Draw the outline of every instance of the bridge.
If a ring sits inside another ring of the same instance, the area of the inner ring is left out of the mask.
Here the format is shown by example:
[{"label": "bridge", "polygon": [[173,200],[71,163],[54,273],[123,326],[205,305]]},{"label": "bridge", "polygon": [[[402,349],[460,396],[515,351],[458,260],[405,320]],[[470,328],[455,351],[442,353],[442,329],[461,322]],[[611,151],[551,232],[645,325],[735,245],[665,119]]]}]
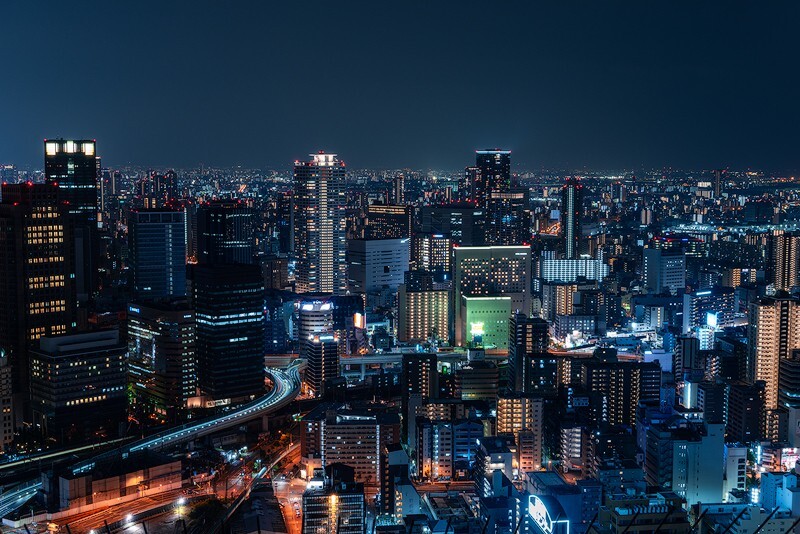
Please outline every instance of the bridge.
[{"label": "bridge", "polygon": [[[238,408],[232,411],[163,431],[139,440],[130,442],[112,450],[99,454],[72,466],[71,470],[74,475],[92,470],[96,463],[103,460],[143,450],[159,450],[175,446],[243,423],[279,410],[289,405],[299,393],[301,388],[300,370],[306,365],[304,360],[293,360],[285,370],[267,368],[266,373],[275,385],[268,394]],[[41,481],[30,480],[0,494],[0,518],[16,510],[36,494],[42,487]],[[3,467],[12,467],[31,460],[24,459],[17,462],[11,462]],[[67,453],[75,453],[72,449]]]}]

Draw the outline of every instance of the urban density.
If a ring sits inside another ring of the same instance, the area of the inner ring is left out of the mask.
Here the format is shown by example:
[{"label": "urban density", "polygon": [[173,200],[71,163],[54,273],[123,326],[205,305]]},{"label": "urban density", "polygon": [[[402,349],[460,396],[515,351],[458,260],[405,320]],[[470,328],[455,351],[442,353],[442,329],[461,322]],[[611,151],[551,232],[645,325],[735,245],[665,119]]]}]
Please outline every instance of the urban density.
[{"label": "urban density", "polygon": [[[306,78],[325,85],[328,66],[322,57],[280,73],[298,78],[295,100],[278,105],[318,108],[307,120],[308,140],[270,165],[146,163],[114,135],[128,126],[96,127],[83,116],[75,129],[43,112],[41,137],[16,154],[0,151],[0,533],[133,534],[403,534],[800,534],[800,177],[780,165],[741,165],[717,152],[698,166],[546,166],[525,150],[518,124],[489,144],[464,144],[434,169],[409,152],[407,167],[362,165],[360,152],[344,153],[335,134],[318,135],[315,123],[330,120],[321,102],[304,101]],[[478,132],[503,99],[488,95],[484,108],[467,112]],[[454,97],[469,78],[502,74],[485,63],[452,85]],[[237,136],[232,125],[215,124],[211,136]],[[165,55],[183,48],[177,40],[164,40]],[[384,141],[373,130],[365,153]],[[385,67],[369,63],[362,68],[380,77]],[[235,52],[236,38],[213,45]],[[259,143],[282,135],[270,126]],[[144,136],[161,136],[158,120]],[[15,133],[0,126],[0,144]],[[151,91],[140,78],[142,103]],[[342,133],[358,124],[338,123]]]}]

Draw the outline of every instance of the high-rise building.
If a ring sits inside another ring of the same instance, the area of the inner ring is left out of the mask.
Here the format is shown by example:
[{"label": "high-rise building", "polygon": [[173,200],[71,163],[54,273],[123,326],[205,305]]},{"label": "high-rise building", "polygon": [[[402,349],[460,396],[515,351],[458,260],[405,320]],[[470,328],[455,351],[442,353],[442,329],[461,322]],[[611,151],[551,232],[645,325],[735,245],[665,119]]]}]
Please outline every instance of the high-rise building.
[{"label": "high-rise building", "polygon": [[4,453],[6,447],[13,441],[14,431],[12,376],[12,368],[7,354],[4,349],[0,348],[0,456]]},{"label": "high-rise building", "polygon": [[163,174],[153,171],[149,173],[136,182],[134,202],[136,206],[146,209],[162,209],[169,206],[177,201],[178,197],[178,191],[177,174],[174,170],[170,170]]},{"label": "high-rise building", "polygon": [[733,325],[734,313],[738,311],[738,300],[735,290],[729,287],[713,287],[689,293],[685,293],[683,297],[683,332],[688,333],[695,327],[708,326],[721,329]]},{"label": "high-rise building", "polygon": [[54,185],[25,183],[21,184],[3,184],[0,208],[0,320],[0,347],[5,348],[12,370],[12,383],[15,396],[16,418],[22,417],[23,403],[27,401],[29,393],[29,347],[42,336],[52,336],[74,332],[77,327],[77,303],[75,281],[75,257],[73,243],[74,219],[67,212],[67,207],[58,201],[58,190]]},{"label": "high-rise building", "polygon": [[793,350],[800,348],[800,300],[786,297],[784,298],[766,298],[750,304],[748,335],[748,378],[751,382],[760,381],[765,382],[764,402],[767,412],[778,408],[779,392],[779,370],[781,360],[791,358]]},{"label": "high-rise building", "polygon": [[636,421],[636,411],[640,402],[658,402],[660,398],[661,380],[661,368],[657,362],[618,361],[614,350],[611,357],[596,357],[582,361],[581,369],[581,384],[587,392],[598,397],[600,417],[602,422],[612,425],[625,425],[634,426]]},{"label": "high-rise building", "polygon": [[127,329],[128,333],[128,364],[129,384],[134,394],[134,408],[143,415],[159,422],[176,423],[184,416],[190,398],[197,395],[196,328],[194,312],[185,300],[161,300],[129,304]]},{"label": "high-rise building", "polygon": [[339,362],[340,341],[337,336],[332,333],[312,334],[308,339],[301,340],[301,352],[308,361],[308,368],[306,374],[306,381],[309,387],[317,397],[325,396],[326,383],[340,375]]},{"label": "high-rise building", "polygon": [[430,339],[436,339],[444,343],[450,342],[449,329],[451,292],[447,290],[427,290],[415,291],[408,289],[407,285],[403,284],[398,289],[398,340],[405,342],[424,342]]},{"label": "high-rise building", "polygon": [[103,437],[112,438],[120,435],[120,427],[127,419],[125,345],[119,339],[119,334],[115,329],[95,332],[78,334],[41,337],[37,347],[31,348],[30,363],[30,386],[33,420],[36,425],[40,425],[45,436],[64,444],[74,444]]},{"label": "high-rise building", "polygon": [[356,239],[347,241],[348,285],[351,292],[366,295],[367,307],[371,308],[384,305],[393,305],[395,296],[398,288],[403,282],[404,273],[409,270],[410,248],[410,238],[405,238],[372,240]]},{"label": "high-rise building", "polygon": [[61,199],[68,201],[69,211],[73,214],[80,215],[82,219],[89,220],[96,222],[98,209],[98,175],[96,145],[95,140],[76,140],[50,139],[44,141],[45,153],[45,178],[47,184],[56,185],[59,189]]},{"label": "high-rise building", "polygon": [[773,280],[776,290],[788,291],[795,286],[800,285],[800,234],[781,230],[775,230],[772,235],[772,258]]},{"label": "high-rise building", "polygon": [[311,154],[312,161],[295,163],[294,172],[293,216],[294,222],[294,255],[296,259],[296,288],[298,292],[322,292],[340,294],[346,291],[347,282],[345,209],[346,205],[346,175],[344,163],[338,160],[335,154]]},{"label": "high-rise building", "polygon": [[454,249],[453,263],[454,279],[455,342],[459,347],[468,343],[464,333],[468,330],[466,324],[466,309],[462,297],[501,296],[510,296],[511,313],[522,313],[529,316],[531,309],[530,275],[531,271],[531,252],[529,246],[500,246],[496,247],[458,247]]},{"label": "high-rise building", "polygon": [[531,238],[529,200],[529,190],[521,188],[516,188],[506,191],[491,191],[487,206],[487,217],[485,235],[485,241],[487,245],[518,245],[530,242]]},{"label": "high-rise building", "polygon": [[643,253],[643,280],[645,292],[659,294],[666,290],[674,295],[684,291],[686,286],[686,255],[680,250],[674,251],[655,248],[644,248]]},{"label": "high-rise building", "polygon": [[311,479],[302,497],[303,521],[302,532],[312,534],[365,534],[367,525],[364,487],[361,483],[350,483],[318,479]]},{"label": "high-rise building", "polygon": [[413,210],[411,206],[401,205],[370,204],[366,209],[367,223],[364,237],[367,239],[398,239],[411,237],[412,231]]},{"label": "high-rise building", "polygon": [[98,187],[100,175],[99,161],[94,140],[58,140],[44,140],[45,156],[45,179],[47,184],[56,186],[59,192],[58,197],[74,220],[73,230],[70,240],[75,251],[75,278],[76,294],[80,302],[86,302],[98,287],[97,267],[99,263],[100,247],[97,229],[98,215]]},{"label": "high-rise building", "polygon": [[453,245],[464,246],[481,246],[485,244],[484,230],[485,226],[485,208],[469,203],[459,203],[459,204],[423,206],[420,211],[420,233],[443,235],[450,238]]},{"label": "high-rise building", "polygon": [[129,250],[132,274],[134,296],[138,299],[160,298],[170,296],[184,296],[186,292],[186,238],[185,213],[181,211],[149,210],[131,210],[128,218],[129,240]]},{"label": "high-rise building", "polygon": [[472,201],[478,206],[485,209],[488,207],[492,192],[506,193],[511,189],[511,178],[510,163],[511,151],[498,149],[485,149],[476,151],[476,166],[477,172],[474,176],[475,181],[472,187]]},{"label": "high-rise building", "polygon": [[417,233],[412,237],[411,246],[411,252],[410,265],[414,270],[427,271],[433,273],[450,273],[450,264],[451,260],[453,243],[450,237],[442,234],[422,233]]},{"label": "high-rise building", "polygon": [[198,376],[198,384],[202,393],[218,404],[245,402],[264,391],[264,290],[261,270],[258,265],[242,265],[220,264],[216,265],[192,265],[189,274],[189,291],[190,303],[196,314],[196,337]]},{"label": "high-rise building", "polygon": [[557,364],[555,358],[548,353],[549,343],[549,328],[546,320],[539,318],[530,318],[523,314],[516,314],[511,317],[509,331],[509,367],[513,372],[508,381],[515,391],[523,391],[527,393],[550,394],[556,393],[558,388],[557,379]]},{"label": "high-rise building", "polygon": [[405,204],[405,177],[402,173],[398,173],[395,177],[393,181],[393,200],[395,204],[400,205]]},{"label": "high-rise building", "polygon": [[543,400],[537,397],[509,394],[511,395],[499,395],[497,402],[497,435],[509,434],[513,435],[517,446],[517,465],[520,472],[538,471],[542,465]]},{"label": "high-rise building", "polygon": [[724,424],[693,423],[679,418],[674,418],[662,424],[653,424],[646,430],[645,471],[647,484],[656,487],[669,487],[689,504],[722,502],[723,461],[725,437]]},{"label": "high-rise building", "polygon": [[581,218],[583,214],[583,186],[579,179],[575,178],[568,178],[565,184],[562,188],[561,223],[565,244],[565,259],[575,259],[580,256],[582,235],[582,225]]},{"label": "high-rise building", "polygon": [[244,205],[241,201],[214,201],[197,207],[197,263],[202,264],[254,264],[254,242],[255,210]]}]

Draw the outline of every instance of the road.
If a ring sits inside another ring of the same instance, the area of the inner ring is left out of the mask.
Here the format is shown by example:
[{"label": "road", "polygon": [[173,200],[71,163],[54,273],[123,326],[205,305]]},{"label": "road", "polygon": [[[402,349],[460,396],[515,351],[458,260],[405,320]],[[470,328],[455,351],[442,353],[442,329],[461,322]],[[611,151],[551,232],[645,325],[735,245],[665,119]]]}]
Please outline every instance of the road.
[{"label": "road", "polygon": [[[288,480],[280,480],[276,478],[273,481],[273,489],[276,497],[283,506],[282,508],[285,522],[289,534],[301,534],[302,528],[302,495],[306,486],[305,480],[295,478]],[[299,510],[300,515],[296,514]]]},{"label": "road", "polygon": [[[111,452],[103,453],[73,466],[72,470],[74,475],[92,470],[98,461],[118,455],[145,449],[160,449],[175,445],[231,427],[258,416],[267,414],[282,408],[292,402],[300,391],[301,383],[299,371],[304,362],[297,360],[285,370],[267,369],[267,373],[272,377],[274,386],[269,394],[235,410],[218,416],[180,426],[128,444]],[[34,485],[42,483],[34,480],[21,485],[14,489],[0,494],[0,518],[22,506],[39,488]]]}]

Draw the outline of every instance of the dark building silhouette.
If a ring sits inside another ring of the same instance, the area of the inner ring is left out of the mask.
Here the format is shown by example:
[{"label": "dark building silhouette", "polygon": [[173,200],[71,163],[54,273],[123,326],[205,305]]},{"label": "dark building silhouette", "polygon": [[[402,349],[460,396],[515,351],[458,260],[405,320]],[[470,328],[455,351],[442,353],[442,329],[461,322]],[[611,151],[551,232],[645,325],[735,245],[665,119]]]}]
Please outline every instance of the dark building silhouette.
[{"label": "dark building silhouette", "polygon": [[161,210],[132,210],[129,214],[128,220],[130,265],[132,273],[133,293],[135,298],[160,298],[170,296],[184,296],[186,292],[186,236],[185,215],[183,211]]},{"label": "dark building silhouette", "polygon": [[210,203],[200,205],[197,210],[197,262],[204,265],[219,264],[254,264],[254,237],[255,211],[239,201],[214,201]]},{"label": "dark building silhouette", "polygon": [[565,246],[565,259],[575,259],[579,257],[581,250],[582,228],[581,220],[583,208],[583,186],[578,178],[568,178],[562,189],[561,219],[562,229],[562,234],[564,238]]}]

